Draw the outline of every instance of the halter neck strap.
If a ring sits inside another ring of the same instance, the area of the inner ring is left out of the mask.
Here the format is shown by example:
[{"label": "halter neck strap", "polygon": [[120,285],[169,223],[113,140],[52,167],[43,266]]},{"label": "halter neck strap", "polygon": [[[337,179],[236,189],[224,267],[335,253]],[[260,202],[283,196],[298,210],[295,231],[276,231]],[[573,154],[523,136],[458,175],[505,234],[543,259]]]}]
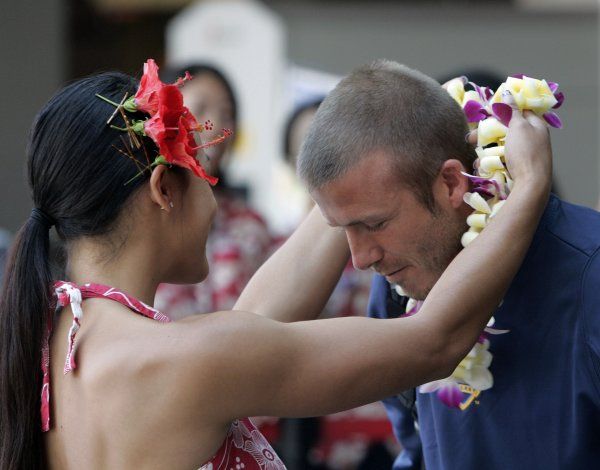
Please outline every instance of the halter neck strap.
[{"label": "halter neck strap", "polygon": [[[111,287],[99,284],[88,283],[80,286],[70,282],[58,281],[53,284],[57,309],[70,305],[73,315],[73,320],[68,335],[68,348],[63,373],[66,374],[76,368],[75,355],[75,343],[76,335],[80,328],[83,316],[82,301],[88,298],[105,298],[118,302],[138,314],[163,323],[170,322],[170,318],[154,308],[123,292]],[[42,362],[41,366],[43,377],[43,382],[41,394],[41,407],[42,431],[48,431],[50,427],[50,354],[49,343],[53,326],[53,311],[48,313],[47,326],[42,345]]]}]

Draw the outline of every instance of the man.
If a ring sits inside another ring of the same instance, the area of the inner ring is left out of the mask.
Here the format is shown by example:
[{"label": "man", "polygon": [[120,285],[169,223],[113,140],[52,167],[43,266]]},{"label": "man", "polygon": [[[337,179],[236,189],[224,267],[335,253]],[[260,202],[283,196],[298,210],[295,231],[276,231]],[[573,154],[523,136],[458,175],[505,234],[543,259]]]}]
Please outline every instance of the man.
[{"label": "man", "polygon": [[[414,432],[413,417],[417,415],[425,467],[429,469],[586,469],[600,466],[600,262],[600,216],[597,212],[568,204],[552,196],[523,264],[495,315],[496,327],[510,332],[491,338],[493,386],[472,400],[465,394],[464,410],[448,408],[433,394],[415,393],[416,409],[410,410],[411,393],[391,398],[384,403],[397,435],[407,450],[397,458],[394,469],[420,467],[419,441]],[[380,318],[401,316],[407,299],[396,293],[397,284],[408,297],[423,300],[453,257],[458,253],[467,215],[472,211],[462,200],[470,185],[461,172],[471,170],[475,157],[472,146],[465,141],[467,126],[461,109],[437,82],[418,72],[392,62],[382,61],[360,68],[341,81],[321,105],[304,144],[299,161],[299,172],[329,224],[345,229],[355,268],[375,270],[368,315]],[[503,255],[490,247],[489,258],[480,260],[494,270],[494,258]]]}]

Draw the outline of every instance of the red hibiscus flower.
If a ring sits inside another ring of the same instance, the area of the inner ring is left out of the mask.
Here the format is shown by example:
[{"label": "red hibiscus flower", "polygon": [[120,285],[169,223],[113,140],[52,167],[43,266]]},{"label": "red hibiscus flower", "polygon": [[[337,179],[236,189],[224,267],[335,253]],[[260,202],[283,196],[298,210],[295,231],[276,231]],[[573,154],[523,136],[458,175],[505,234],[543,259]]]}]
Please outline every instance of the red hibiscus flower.
[{"label": "red hibiscus flower", "polygon": [[143,68],[144,72],[140,82],[140,85],[134,97],[134,102],[137,110],[150,114],[152,116],[158,111],[158,92],[165,85],[160,79],[158,75],[158,67],[153,59],[148,59]]},{"label": "red hibiscus flower", "polygon": [[193,133],[198,127],[197,121],[184,105],[181,93],[175,85],[165,85],[157,92],[157,111],[155,115],[144,123],[144,131],[158,146],[160,154],[168,163],[189,169],[196,175],[204,179],[212,185],[216,184],[217,179],[207,174],[196,158],[198,148]]}]

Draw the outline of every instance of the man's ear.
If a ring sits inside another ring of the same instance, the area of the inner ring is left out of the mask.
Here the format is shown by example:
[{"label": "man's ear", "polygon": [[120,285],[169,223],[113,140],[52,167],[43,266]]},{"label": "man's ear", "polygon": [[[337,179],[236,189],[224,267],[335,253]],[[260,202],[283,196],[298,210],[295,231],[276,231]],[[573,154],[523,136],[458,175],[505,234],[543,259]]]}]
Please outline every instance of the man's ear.
[{"label": "man's ear", "polygon": [[174,182],[173,178],[168,178],[168,168],[164,165],[158,165],[153,169],[149,183],[151,200],[163,210],[169,212],[173,206],[174,187],[173,186]]},{"label": "man's ear", "polygon": [[456,209],[460,208],[463,203],[463,195],[469,191],[469,179],[461,173],[466,171],[462,163],[456,159],[450,159],[445,161],[444,162],[440,170],[439,177],[446,197],[451,206]]}]

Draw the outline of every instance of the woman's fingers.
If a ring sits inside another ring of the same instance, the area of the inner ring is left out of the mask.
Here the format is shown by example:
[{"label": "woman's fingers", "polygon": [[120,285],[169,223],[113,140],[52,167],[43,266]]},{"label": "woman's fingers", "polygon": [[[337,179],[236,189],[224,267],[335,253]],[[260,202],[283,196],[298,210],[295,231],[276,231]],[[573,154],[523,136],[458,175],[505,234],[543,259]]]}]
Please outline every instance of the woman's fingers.
[{"label": "woman's fingers", "polygon": [[549,133],[549,127],[545,120],[540,117],[534,112],[526,109],[523,113],[523,118],[533,126],[539,129],[545,129]]}]

